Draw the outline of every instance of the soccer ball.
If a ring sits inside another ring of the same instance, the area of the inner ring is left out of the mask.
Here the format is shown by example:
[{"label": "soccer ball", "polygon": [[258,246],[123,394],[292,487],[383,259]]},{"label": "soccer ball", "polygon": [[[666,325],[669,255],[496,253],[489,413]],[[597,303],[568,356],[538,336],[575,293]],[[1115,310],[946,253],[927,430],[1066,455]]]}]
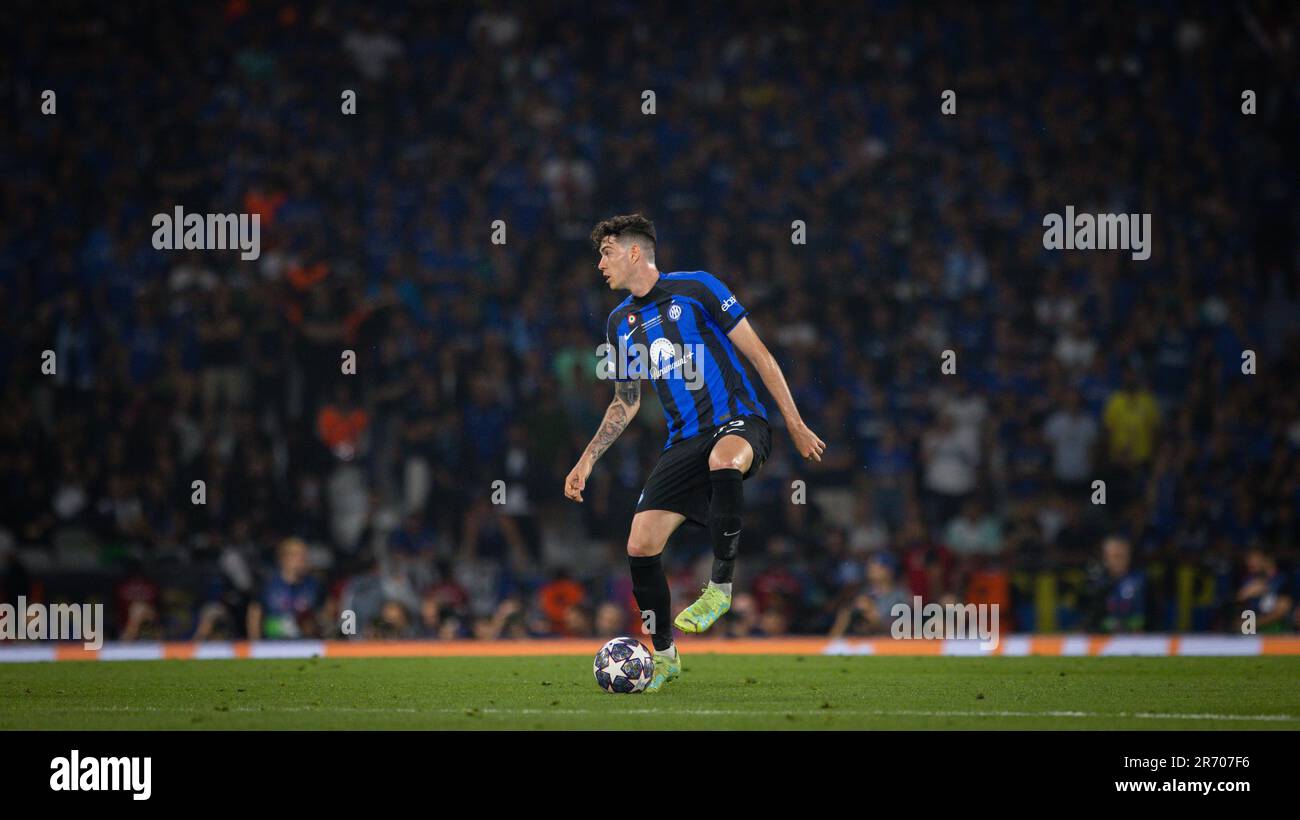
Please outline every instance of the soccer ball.
[{"label": "soccer ball", "polygon": [[594,660],[594,675],[599,686],[607,693],[632,694],[642,692],[652,679],[654,671],[653,657],[643,644],[631,637],[620,637],[611,640],[598,651]]}]

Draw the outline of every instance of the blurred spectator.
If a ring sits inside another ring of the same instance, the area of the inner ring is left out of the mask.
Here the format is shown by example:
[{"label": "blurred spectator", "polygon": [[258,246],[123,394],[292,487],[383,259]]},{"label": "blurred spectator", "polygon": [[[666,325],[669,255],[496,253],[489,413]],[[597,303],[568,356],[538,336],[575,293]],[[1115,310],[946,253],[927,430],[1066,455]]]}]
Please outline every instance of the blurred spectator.
[{"label": "blurred spectator", "polygon": [[992,556],[999,554],[1002,550],[1003,546],[1000,524],[996,518],[986,512],[982,503],[977,499],[969,499],[962,507],[961,514],[951,520],[945,529],[944,542],[958,557],[968,557],[977,555]]},{"label": "blurred spectator", "polygon": [[405,639],[413,637],[417,634],[415,629],[411,622],[407,608],[397,601],[391,600],[384,603],[378,620],[370,632],[369,637],[379,639]]},{"label": "blurred spectator", "polygon": [[210,575],[204,600],[200,607],[193,636],[194,640],[202,641],[220,637],[230,639],[241,635],[240,630],[246,627],[248,620],[248,612],[255,590],[255,578],[250,562],[252,550],[250,546],[239,544],[229,544],[224,546],[218,559],[219,571]]},{"label": "blurred spectator", "polygon": [[725,622],[725,634],[730,637],[737,638],[744,638],[760,636],[764,634],[760,623],[760,615],[756,601],[753,595],[748,593],[739,593],[733,597],[732,605]]},{"label": "blurred spectator", "polygon": [[308,553],[306,544],[298,538],[287,538],[278,547],[278,565],[273,575],[263,586],[258,599],[249,605],[247,634],[252,638],[290,638],[311,637],[317,634],[316,607],[320,604],[321,590],[317,581],[308,574]]},{"label": "blurred spectator", "polygon": [[119,621],[119,639],[125,641],[137,641],[157,627],[160,613],[161,587],[145,574],[139,562],[135,562],[129,567],[127,576],[117,583],[112,594]]},{"label": "blurred spectator", "polygon": [[[1263,633],[1281,632],[1291,628],[1290,617],[1294,601],[1289,592],[1286,576],[1278,570],[1275,559],[1264,550],[1256,547],[1246,553],[1247,577],[1237,593],[1236,600],[1241,604],[1241,612],[1254,612],[1257,631]],[[1238,618],[1236,623],[1241,624],[1242,620]]]},{"label": "blurred spectator", "polygon": [[927,536],[926,529],[919,517],[911,516],[900,533],[905,577],[911,594],[921,596],[925,602],[938,602],[950,595],[955,588],[956,579],[955,561],[952,552],[944,544],[931,541]]},{"label": "blurred spectator", "polygon": [[539,599],[542,610],[548,621],[549,629],[557,634],[570,635],[576,621],[570,621],[570,611],[585,601],[586,594],[581,584],[572,579],[564,569],[557,569],[551,580],[539,590]]},{"label": "blurred spectator", "polygon": [[362,448],[363,438],[370,422],[367,413],[354,405],[351,390],[346,383],[340,383],[335,388],[334,401],[322,406],[317,416],[317,432],[326,448],[337,458],[343,461],[350,461],[358,456]]},{"label": "blurred spectator", "polygon": [[[596,635],[607,636],[618,636],[632,631],[631,622],[635,617],[635,613],[630,611],[624,606],[611,601],[604,601],[597,608],[594,627]],[[639,620],[635,627],[640,627]]]},{"label": "blurred spectator", "polygon": [[1119,537],[1108,537],[1102,543],[1100,576],[1096,579],[1093,593],[1095,606],[1090,625],[1093,630],[1106,633],[1139,632],[1145,629],[1147,601],[1147,580],[1144,571],[1132,568],[1132,548],[1127,540]]},{"label": "blurred spectator", "polygon": [[754,578],[751,587],[761,615],[770,611],[787,613],[798,608],[802,599],[803,585],[790,566],[790,559],[793,546],[789,539],[782,536],[772,536],[767,539],[767,564]]},{"label": "blurred spectator", "polygon": [[1093,454],[1099,434],[1097,422],[1084,411],[1081,394],[1073,389],[1068,392],[1065,405],[1051,414],[1044,427],[1043,435],[1052,448],[1052,473],[1063,492],[1081,492],[1093,476]]},{"label": "blurred spectator", "polygon": [[890,540],[890,533],[885,524],[875,516],[875,508],[872,495],[865,493],[859,496],[855,506],[854,519],[849,538],[849,548],[854,555],[861,555],[878,551],[887,547]]},{"label": "blurred spectator", "polygon": [[1108,454],[1113,464],[1122,468],[1131,468],[1145,464],[1153,456],[1156,430],[1159,423],[1159,411],[1154,395],[1142,383],[1137,370],[1132,366],[1125,370],[1122,387],[1114,392],[1106,402],[1103,418],[1107,439]]},{"label": "blurred spectator", "polygon": [[895,617],[894,607],[900,604],[911,606],[913,601],[896,581],[896,561],[887,553],[878,553],[868,560],[866,569],[867,583],[861,593],[854,596],[849,604],[839,609],[829,634],[833,639],[852,634],[879,634],[888,632]]},{"label": "blurred spectator", "polygon": [[1068,371],[1084,371],[1092,363],[1098,347],[1096,339],[1088,331],[1086,321],[1077,318],[1065,325],[1064,329],[1057,338],[1053,351],[1056,358]]},{"label": "blurred spectator", "polygon": [[213,294],[208,314],[199,322],[198,334],[202,347],[202,384],[205,415],[210,417],[218,407],[233,408],[243,404],[246,390],[246,377],[243,365],[244,319],[234,306],[232,293],[227,285],[220,285]]},{"label": "blurred spectator", "polygon": [[884,522],[891,530],[900,526],[902,506],[911,486],[915,465],[915,459],[910,448],[900,440],[897,427],[892,424],[886,424],[876,446],[868,449],[864,466],[872,482],[873,508],[879,511]]},{"label": "blurred spectator", "polygon": [[385,582],[379,561],[369,558],[364,561],[362,568],[346,579],[340,592],[338,605],[340,617],[347,617],[347,613],[351,613],[355,630],[350,636],[346,632],[344,637],[367,637],[375,624],[381,620],[383,609],[388,601],[385,589]]},{"label": "blurred spectator", "polygon": [[[491,616],[480,616],[473,619],[472,637],[478,640],[496,640],[503,637],[520,638],[527,636],[522,620],[522,606],[516,598],[506,598],[496,608]],[[569,614],[566,609],[565,616]]]},{"label": "blurred spectator", "polygon": [[[568,608],[565,613],[565,621],[563,631],[565,637],[591,637],[593,633],[593,621],[590,609],[585,603],[579,603]],[[516,633],[511,637],[523,637],[523,634]]]},{"label": "blurred spectator", "polygon": [[922,438],[922,447],[927,507],[927,518],[933,523],[950,521],[977,486],[979,459],[979,439],[977,430],[967,425],[960,425],[950,413],[940,413],[937,422]]}]

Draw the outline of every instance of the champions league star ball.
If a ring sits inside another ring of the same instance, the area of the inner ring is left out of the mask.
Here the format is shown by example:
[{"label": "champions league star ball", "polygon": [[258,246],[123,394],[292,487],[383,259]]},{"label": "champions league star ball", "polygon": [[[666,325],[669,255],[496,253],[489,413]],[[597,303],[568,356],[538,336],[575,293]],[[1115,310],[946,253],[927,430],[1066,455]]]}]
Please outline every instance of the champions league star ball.
[{"label": "champions league star ball", "polygon": [[601,648],[594,658],[594,672],[597,683],[606,693],[632,694],[642,692],[652,679],[654,670],[653,657],[643,644],[631,637],[620,637],[611,640]]}]

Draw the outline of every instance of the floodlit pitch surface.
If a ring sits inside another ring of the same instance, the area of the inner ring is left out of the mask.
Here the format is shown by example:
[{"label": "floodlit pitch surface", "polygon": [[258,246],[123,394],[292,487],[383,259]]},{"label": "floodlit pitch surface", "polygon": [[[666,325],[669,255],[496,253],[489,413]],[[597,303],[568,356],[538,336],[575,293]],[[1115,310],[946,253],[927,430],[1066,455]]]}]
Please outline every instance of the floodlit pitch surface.
[{"label": "floodlit pitch surface", "polygon": [[186,660],[0,664],[0,729],[719,729],[857,729],[1300,730],[1300,657],[1198,658],[1084,657],[855,657],[685,655],[685,675],[657,694],[609,695],[597,688],[588,658],[573,656],[402,658],[315,658],[303,660]]}]

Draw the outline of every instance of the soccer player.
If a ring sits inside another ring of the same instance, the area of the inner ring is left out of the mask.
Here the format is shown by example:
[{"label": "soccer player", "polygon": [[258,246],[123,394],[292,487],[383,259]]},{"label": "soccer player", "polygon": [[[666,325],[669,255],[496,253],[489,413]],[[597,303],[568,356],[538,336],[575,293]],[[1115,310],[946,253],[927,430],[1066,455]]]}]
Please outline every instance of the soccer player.
[{"label": "soccer player", "polygon": [[[655,674],[646,691],[655,691],[681,674],[681,660],[672,636],[673,623],[685,633],[702,633],[730,608],[734,568],[742,529],[743,481],[756,473],[769,454],[771,439],[766,412],[736,351],[748,358],[776,402],[800,456],[820,462],[826,444],[803,423],[778,364],[750,325],[745,310],[719,279],[704,271],[660,273],[655,260],[656,233],[652,221],[636,213],[599,222],[590,236],[600,258],[598,267],[611,290],[627,290],[631,293],[608,317],[606,333],[616,392],[597,432],[566,479],[565,496],[578,502],[595,463],[627,426],[640,407],[640,377],[651,378],[666,415],[668,437],[664,449],[638,500],[627,543],[634,594],[654,646]],[[710,580],[697,601],[669,621],[670,591],[660,556],[669,537],[687,518],[709,530],[715,557]]]}]

